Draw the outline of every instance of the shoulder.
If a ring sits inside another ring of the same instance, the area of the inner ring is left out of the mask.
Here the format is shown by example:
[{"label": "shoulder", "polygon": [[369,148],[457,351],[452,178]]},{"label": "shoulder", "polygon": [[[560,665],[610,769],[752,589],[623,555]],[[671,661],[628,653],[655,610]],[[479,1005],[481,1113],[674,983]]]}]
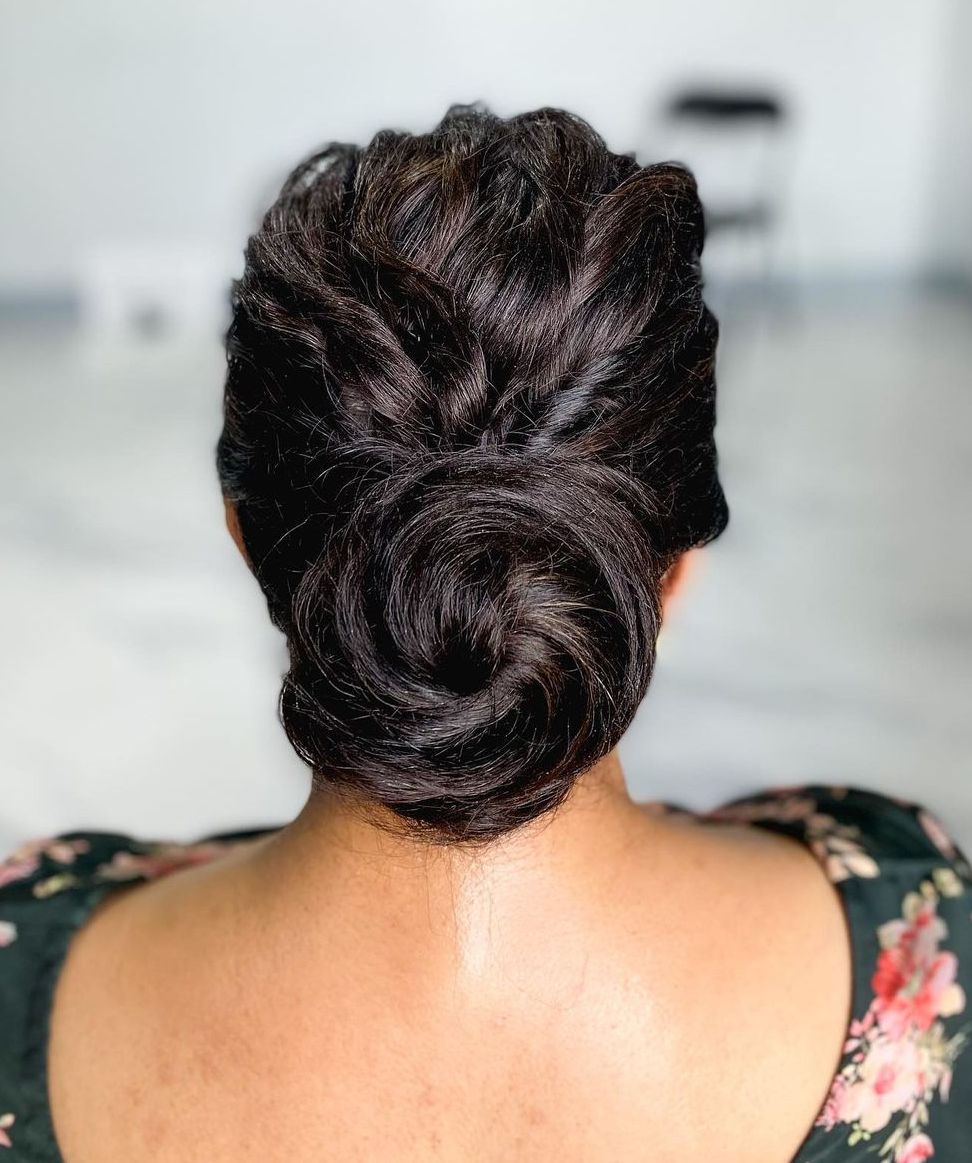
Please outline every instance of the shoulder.
[{"label": "shoulder", "polygon": [[[120,884],[160,877],[180,868],[210,861],[238,844],[266,832],[266,828],[214,833],[189,841],[143,837],[116,832],[84,830],[26,840],[0,860],[0,950],[25,947],[22,938],[41,929],[53,930],[83,921],[87,906]],[[0,986],[4,980],[10,957],[0,960]]]},{"label": "shoulder", "polygon": [[206,862],[267,829],[214,833],[189,842],[86,829],[26,840],[0,860],[0,1113],[0,1146],[19,1146],[24,1150],[46,1141],[45,1074],[46,1042],[54,991],[73,939],[105,898],[128,885],[157,878],[184,867]]}]

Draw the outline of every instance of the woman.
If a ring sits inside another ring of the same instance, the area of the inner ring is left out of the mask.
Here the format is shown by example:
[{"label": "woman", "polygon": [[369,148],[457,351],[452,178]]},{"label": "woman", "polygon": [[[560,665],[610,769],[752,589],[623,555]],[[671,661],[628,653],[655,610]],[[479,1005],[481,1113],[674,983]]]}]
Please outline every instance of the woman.
[{"label": "woman", "polygon": [[690,173],[615,155],[583,120],[552,108],[502,120],[477,107],[455,107],[431,134],[379,133],[366,149],[334,143],[295,169],[249,245],[234,295],[219,468],[229,527],[290,647],[279,711],[289,738],[314,775],[305,808],[287,825],[184,842],[83,831],[25,845],[3,865],[0,899],[0,1139],[13,1158],[48,1163],[262,1160],[581,1160],[769,1163],[972,1158],[972,1069],[965,992],[972,980],[972,871],[927,808],[856,787],[769,788],[705,813],[630,799],[615,749],[650,684],[659,624],[692,555],[727,524],[713,441],[715,323],[701,300],[702,213]]}]

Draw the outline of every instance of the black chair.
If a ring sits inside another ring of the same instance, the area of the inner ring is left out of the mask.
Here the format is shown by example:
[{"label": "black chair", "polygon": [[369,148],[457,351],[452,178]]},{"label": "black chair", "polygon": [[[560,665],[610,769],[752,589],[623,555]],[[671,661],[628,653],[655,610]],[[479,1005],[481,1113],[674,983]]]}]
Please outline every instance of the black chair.
[{"label": "black chair", "polygon": [[653,151],[656,157],[672,157],[690,166],[696,174],[706,214],[707,232],[710,238],[735,234],[747,250],[755,249],[757,256],[756,279],[765,292],[776,273],[778,240],[790,159],[791,117],[785,101],[775,91],[698,85],[675,92],[662,106],[660,130],[665,140]]}]

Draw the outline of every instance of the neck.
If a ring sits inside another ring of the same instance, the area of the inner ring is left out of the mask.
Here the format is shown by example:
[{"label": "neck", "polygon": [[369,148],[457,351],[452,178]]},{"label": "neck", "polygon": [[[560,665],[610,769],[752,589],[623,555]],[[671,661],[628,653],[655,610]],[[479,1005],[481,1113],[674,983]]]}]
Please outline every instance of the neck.
[{"label": "neck", "polygon": [[411,946],[416,956],[428,957],[437,945],[479,972],[495,955],[498,943],[527,940],[560,921],[576,925],[577,910],[589,906],[595,915],[611,904],[627,852],[643,858],[652,830],[662,826],[630,798],[618,756],[613,752],[578,779],[565,802],[552,813],[484,846],[431,845],[408,834],[377,826],[336,795],[314,790],[296,819],[273,836],[256,852],[257,879],[272,895],[267,909],[314,918],[326,899],[328,915],[339,925],[349,925],[364,940],[373,935],[377,946],[385,947],[393,933],[396,958]]},{"label": "neck", "polygon": [[323,786],[314,788],[297,818],[275,835],[272,847],[275,856],[291,851],[299,854],[306,867],[322,865],[330,868],[347,862],[369,867],[382,876],[382,866],[394,867],[396,879],[406,869],[420,870],[425,877],[441,871],[449,876],[474,867],[481,870],[514,862],[518,864],[552,858],[554,852],[581,845],[604,828],[606,822],[625,818],[641,809],[631,800],[617,752],[613,751],[576,780],[565,802],[553,811],[487,844],[433,844],[388,809],[347,799]]}]

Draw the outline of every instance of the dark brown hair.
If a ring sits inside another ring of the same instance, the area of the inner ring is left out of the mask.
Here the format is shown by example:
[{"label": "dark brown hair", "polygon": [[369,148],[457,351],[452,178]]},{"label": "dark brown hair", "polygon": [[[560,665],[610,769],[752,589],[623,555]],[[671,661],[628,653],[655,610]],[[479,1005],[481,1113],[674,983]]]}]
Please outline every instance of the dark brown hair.
[{"label": "dark brown hair", "polygon": [[381,130],[365,148],[332,142],[296,167],[246,247],[244,273],[233,285],[224,419],[216,456],[224,495],[235,504],[246,551],[291,656],[279,703],[284,729],[316,779],[369,804],[380,803],[433,840],[487,841],[562,803],[575,778],[617,745],[646,693],[654,664],[661,577],[680,552],[718,536],[729,517],[716,472],[714,355],[718,328],[701,295],[702,211],[692,175],[678,164],[639,165],[631,155],[615,155],[584,119],[549,107],[502,120],[480,106],[454,106],[429,134]]}]

